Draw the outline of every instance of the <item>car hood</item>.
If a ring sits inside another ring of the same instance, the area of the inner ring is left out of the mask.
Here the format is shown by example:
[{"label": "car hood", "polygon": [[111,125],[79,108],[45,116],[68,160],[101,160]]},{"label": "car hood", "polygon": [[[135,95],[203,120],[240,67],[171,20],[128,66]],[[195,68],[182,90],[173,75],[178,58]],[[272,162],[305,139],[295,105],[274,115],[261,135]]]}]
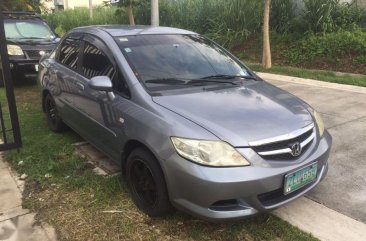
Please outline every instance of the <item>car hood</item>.
[{"label": "car hood", "polygon": [[57,43],[58,42],[57,39],[49,40],[22,40],[10,39],[12,40],[7,39],[7,44],[14,44],[19,46],[23,48],[27,48],[27,47],[32,49],[36,48],[35,49],[41,48],[39,49],[53,49]]},{"label": "car hood", "polygon": [[241,147],[248,146],[248,142],[260,140],[269,138],[289,133],[308,125],[313,122],[312,117],[307,109],[308,107],[305,103],[296,97],[286,92],[263,81],[255,81],[244,85],[240,87],[195,93],[175,95],[157,96],[152,97],[154,102],[192,121],[206,129],[222,140],[227,142],[236,147]]}]

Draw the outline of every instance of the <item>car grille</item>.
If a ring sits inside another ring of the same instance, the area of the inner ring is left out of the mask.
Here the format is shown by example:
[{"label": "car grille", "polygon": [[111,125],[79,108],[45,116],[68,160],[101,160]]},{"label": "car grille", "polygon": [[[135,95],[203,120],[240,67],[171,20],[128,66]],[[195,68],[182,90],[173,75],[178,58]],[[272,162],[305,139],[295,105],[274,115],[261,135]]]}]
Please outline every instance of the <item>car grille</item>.
[{"label": "car grille", "polygon": [[[33,59],[38,59],[42,57],[42,54],[41,56],[40,51],[43,51],[41,50],[26,50],[25,53],[26,54],[28,58]],[[47,53],[50,51],[42,50],[46,53]]]},{"label": "car grille", "polygon": [[314,124],[311,124],[301,129],[285,135],[249,143],[253,150],[257,152],[261,156],[266,159],[275,160],[292,160],[297,158],[308,149],[315,137],[315,128]]}]

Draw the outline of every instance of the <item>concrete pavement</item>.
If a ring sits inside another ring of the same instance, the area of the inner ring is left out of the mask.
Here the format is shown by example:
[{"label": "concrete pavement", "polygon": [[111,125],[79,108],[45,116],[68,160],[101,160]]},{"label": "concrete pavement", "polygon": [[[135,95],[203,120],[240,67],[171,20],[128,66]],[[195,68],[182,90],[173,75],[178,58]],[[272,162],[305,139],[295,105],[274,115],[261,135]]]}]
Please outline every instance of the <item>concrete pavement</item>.
[{"label": "concrete pavement", "polygon": [[312,191],[304,198],[298,200],[291,204],[279,209],[275,213],[280,217],[303,230],[310,232],[315,236],[323,240],[366,240],[366,139],[366,88],[317,81],[273,74],[259,73],[262,78],[275,85],[303,99],[322,114],[326,127],[333,137],[333,144],[329,160],[329,169],[327,177]]},{"label": "concrete pavement", "polygon": [[321,203],[330,208],[355,219],[366,223],[366,113],[366,88],[362,87],[343,85],[278,75],[270,74],[259,74],[265,79],[277,86],[299,97],[304,100],[322,114],[325,125],[333,138],[333,144],[329,160],[329,169],[327,177],[310,193],[306,196],[315,201]]},{"label": "concrete pavement", "polygon": [[23,209],[21,205],[22,201],[22,191],[24,183],[17,178],[17,176],[13,174],[10,168],[2,159],[1,152],[0,155],[0,240],[5,241],[53,241],[57,240],[55,230],[47,224],[35,225],[34,213],[30,213],[28,209]]},{"label": "concrete pavement", "polygon": [[272,212],[277,216],[304,231],[309,233],[323,241],[357,241],[366,240],[366,224],[335,211],[305,197],[303,197],[293,202],[288,204]]}]

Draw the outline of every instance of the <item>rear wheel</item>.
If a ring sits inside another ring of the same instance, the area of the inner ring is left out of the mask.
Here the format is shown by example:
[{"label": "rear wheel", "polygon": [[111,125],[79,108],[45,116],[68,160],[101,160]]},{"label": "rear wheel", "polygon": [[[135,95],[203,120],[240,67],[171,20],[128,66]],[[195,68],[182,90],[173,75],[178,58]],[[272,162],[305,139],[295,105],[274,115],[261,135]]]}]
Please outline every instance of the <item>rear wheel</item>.
[{"label": "rear wheel", "polygon": [[156,217],[163,216],[171,212],[173,209],[170,203],[163,173],[156,159],[149,151],[144,148],[137,148],[131,152],[127,160],[126,167],[126,179],[132,195],[133,200],[138,207],[147,214],[152,217]]},{"label": "rear wheel", "polygon": [[45,105],[45,111],[48,123],[49,128],[53,131],[56,132],[60,132],[64,130],[65,129],[65,125],[59,115],[57,110],[56,105],[54,100],[50,94],[47,94],[44,101]]}]

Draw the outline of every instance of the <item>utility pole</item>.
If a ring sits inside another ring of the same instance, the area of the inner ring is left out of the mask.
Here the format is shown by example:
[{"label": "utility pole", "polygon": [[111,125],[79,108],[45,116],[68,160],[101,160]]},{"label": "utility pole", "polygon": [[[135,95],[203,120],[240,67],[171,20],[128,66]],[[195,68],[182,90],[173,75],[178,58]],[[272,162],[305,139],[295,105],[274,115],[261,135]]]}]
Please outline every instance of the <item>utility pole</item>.
[{"label": "utility pole", "polygon": [[68,0],[64,0],[64,10],[68,9],[68,7],[69,9]]},{"label": "utility pole", "polygon": [[158,0],[151,0],[151,25],[154,26],[159,26],[159,4]]},{"label": "utility pole", "polygon": [[92,0],[89,0],[89,14],[91,20],[93,17],[93,7]]}]

